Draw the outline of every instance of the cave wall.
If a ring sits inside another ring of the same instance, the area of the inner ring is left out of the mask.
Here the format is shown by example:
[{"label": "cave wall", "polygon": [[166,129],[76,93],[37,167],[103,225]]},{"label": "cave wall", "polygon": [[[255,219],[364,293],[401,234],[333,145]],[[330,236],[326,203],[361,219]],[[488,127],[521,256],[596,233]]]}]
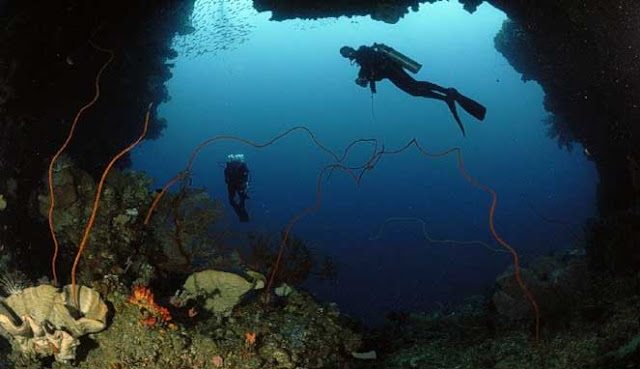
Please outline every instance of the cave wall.
[{"label": "cave wall", "polygon": [[[0,191],[7,203],[6,209],[0,212],[0,244],[14,252],[13,262],[37,270],[48,270],[48,254],[52,249],[45,223],[41,218],[32,215],[35,190],[45,183],[44,176],[50,159],[64,141],[76,112],[93,98],[95,91],[94,79],[110,55],[92,46],[91,41],[99,47],[113,50],[114,59],[106,69],[100,82],[100,99],[82,115],[67,152],[79,166],[95,175],[101,172],[111,157],[135,140],[140,133],[147,105],[154,103],[147,139],[159,136],[165,123],[157,117],[155,107],[169,98],[165,85],[171,74],[168,60],[176,54],[170,49],[174,34],[190,32],[188,20],[195,0],[147,0],[126,2],[106,0],[8,0],[0,3],[0,125]],[[118,165],[127,166],[127,158],[123,158]]]},{"label": "cave wall", "polygon": [[640,37],[640,2],[628,0],[608,2],[563,0],[559,1],[522,2],[491,1],[494,5],[504,10],[510,18],[496,37],[496,47],[525,78],[539,81],[545,92],[545,108],[555,115],[558,127],[553,128],[572,139],[583,144],[597,167],[600,176],[598,203],[600,213],[605,216],[638,211],[640,190],[637,162],[640,156]]}]

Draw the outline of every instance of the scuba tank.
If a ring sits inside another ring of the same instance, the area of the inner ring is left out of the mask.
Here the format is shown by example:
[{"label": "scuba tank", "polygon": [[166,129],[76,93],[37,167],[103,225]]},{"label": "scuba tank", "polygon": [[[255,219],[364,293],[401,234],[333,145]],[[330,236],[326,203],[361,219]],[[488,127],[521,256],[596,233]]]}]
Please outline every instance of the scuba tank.
[{"label": "scuba tank", "polygon": [[384,44],[374,43],[372,47],[374,50],[379,51],[390,57],[393,60],[397,62],[404,68],[415,74],[421,69],[422,65],[392,48]]}]

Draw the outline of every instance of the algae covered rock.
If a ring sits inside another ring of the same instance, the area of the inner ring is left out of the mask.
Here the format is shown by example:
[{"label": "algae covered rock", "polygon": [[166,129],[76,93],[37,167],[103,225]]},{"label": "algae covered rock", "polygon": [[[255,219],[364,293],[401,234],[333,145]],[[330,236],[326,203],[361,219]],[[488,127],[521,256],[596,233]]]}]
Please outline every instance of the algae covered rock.
[{"label": "algae covered rock", "polygon": [[223,271],[213,270],[205,270],[203,271],[194,273],[188,277],[183,286],[183,290],[179,296],[180,300],[184,302],[199,297],[205,297],[204,309],[212,313],[221,314],[228,314],[239,303],[244,295],[250,291],[256,289],[260,289],[264,287],[264,277],[257,273],[251,271],[247,272],[248,277],[246,278],[237,274]]},{"label": "algae covered rock", "polygon": [[74,308],[71,286],[66,286],[61,292],[58,288],[48,285],[42,285],[35,287],[26,288],[22,292],[12,295],[0,303],[0,326],[13,340],[20,351],[28,356],[39,358],[54,356],[57,361],[68,362],[75,359],[76,349],[81,342],[77,339],[84,335],[101,331],[106,327],[106,323],[108,308],[96,291],[84,286],[77,286],[78,308]]},{"label": "algae covered rock", "polygon": [[140,319],[144,316],[138,306],[126,302],[123,297],[114,293],[114,299],[110,300],[114,307],[115,313],[108,329],[95,337],[96,348],[88,352],[83,360],[76,363],[77,368],[89,369],[217,369],[212,360],[215,356],[224,354],[212,339],[201,334],[194,330],[188,330],[180,326],[157,325],[153,327],[141,323]]},{"label": "algae covered rock", "polygon": [[[568,252],[554,257],[544,256],[534,259],[529,267],[521,269],[521,276],[527,288],[537,301],[541,316],[549,323],[550,319],[561,321],[569,314],[572,307],[576,305],[583,294],[586,286],[586,282],[589,278],[587,267],[587,261],[583,254],[573,249]],[[516,280],[513,268],[509,269],[496,279],[496,286],[491,300],[500,318],[508,322],[514,322],[525,319],[532,315],[531,305]]]}]

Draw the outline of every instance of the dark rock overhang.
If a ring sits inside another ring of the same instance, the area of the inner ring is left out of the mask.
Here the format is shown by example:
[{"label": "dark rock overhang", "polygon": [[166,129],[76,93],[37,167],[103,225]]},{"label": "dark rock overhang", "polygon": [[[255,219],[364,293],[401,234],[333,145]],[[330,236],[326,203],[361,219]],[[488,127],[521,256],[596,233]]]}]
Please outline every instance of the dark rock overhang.
[{"label": "dark rock overhang", "polygon": [[[254,0],[254,7],[259,11],[271,11],[272,15],[271,19],[277,21],[296,18],[311,19],[330,17],[349,16],[370,16],[376,20],[384,21],[388,23],[395,23],[411,10],[416,11],[421,3],[434,3],[441,0],[392,0],[382,1],[360,0],[309,0],[305,1],[295,0]],[[462,2],[467,11],[473,12],[483,0],[467,0]]]},{"label": "dark rock overhang", "polygon": [[[45,0],[0,0],[0,192],[8,202],[7,209],[0,213],[0,245],[11,245],[16,261],[26,273],[47,270],[51,242],[42,220],[32,215],[34,193],[43,183],[50,159],[66,139],[74,117],[82,106],[90,102],[96,93],[95,80],[99,70],[109,60],[109,53],[100,49],[111,49],[115,56],[100,78],[100,98],[79,117],[77,127],[66,151],[78,166],[95,175],[101,173],[108,161],[118,152],[133,142],[140,134],[147,105],[154,103],[147,139],[160,135],[165,123],[157,117],[155,107],[169,98],[165,83],[171,76],[169,60],[176,55],[171,46],[174,34],[189,31],[188,21],[195,1],[162,0],[122,1],[100,0],[62,0],[53,2]],[[117,165],[127,167],[128,157],[123,157]]]}]

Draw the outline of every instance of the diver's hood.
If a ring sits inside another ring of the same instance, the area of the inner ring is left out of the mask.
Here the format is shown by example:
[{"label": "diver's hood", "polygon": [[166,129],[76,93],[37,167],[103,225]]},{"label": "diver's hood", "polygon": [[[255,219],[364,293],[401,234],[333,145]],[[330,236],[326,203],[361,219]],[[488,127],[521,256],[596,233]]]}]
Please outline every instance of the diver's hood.
[{"label": "diver's hood", "polygon": [[244,155],[242,154],[229,154],[227,157],[227,161],[232,162],[244,162]]}]

